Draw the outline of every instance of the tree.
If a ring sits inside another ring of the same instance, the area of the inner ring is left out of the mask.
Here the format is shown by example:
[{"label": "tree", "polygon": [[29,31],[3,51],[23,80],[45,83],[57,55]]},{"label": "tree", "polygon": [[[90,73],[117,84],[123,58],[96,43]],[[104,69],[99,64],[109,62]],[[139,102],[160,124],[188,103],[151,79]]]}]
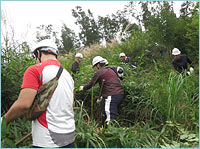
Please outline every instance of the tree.
[{"label": "tree", "polygon": [[176,31],[177,23],[178,19],[177,19],[175,14],[173,10],[173,3],[171,2],[164,1],[162,2],[156,2],[152,3],[148,2],[142,2],[143,22],[144,23],[145,31],[149,33],[152,38],[153,41],[158,43],[162,45],[166,45],[169,49],[170,48],[174,47],[174,40]]},{"label": "tree", "polygon": [[105,40],[107,42],[111,42],[111,40],[116,38],[117,34],[119,31],[119,22],[114,18],[116,17],[111,18],[107,15],[106,17],[102,17],[100,16],[98,17],[98,21],[99,29],[101,33],[102,40]]},{"label": "tree", "polygon": [[63,24],[61,32],[61,36],[62,42],[61,40],[62,46],[61,48],[60,46],[60,52],[63,53],[68,53],[74,49],[76,49],[80,47],[80,43],[77,38],[77,37],[74,32],[74,31],[67,27],[66,24]]},{"label": "tree", "polygon": [[85,11],[84,12],[80,6],[78,6],[74,9],[72,9],[72,15],[78,20],[74,23],[77,25],[79,25],[81,32],[79,33],[79,37],[82,42],[83,45],[85,46],[89,46],[95,43],[99,43],[101,38],[99,30],[98,25],[95,20],[91,11],[88,8],[87,14]]},{"label": "tree", "polygon": [[187,23],[185,29],[186,27],[186,31],[187,31],[185,36],[188,40],[186,47],[186,52],[187,50],[188,54],[197,59],[195,60],[197,61],[199,54],[199,3],[196,3],[196,7],[195,5],[192,11],[191,9],[191,15],[192,13],[191,20],[191,21]]}]

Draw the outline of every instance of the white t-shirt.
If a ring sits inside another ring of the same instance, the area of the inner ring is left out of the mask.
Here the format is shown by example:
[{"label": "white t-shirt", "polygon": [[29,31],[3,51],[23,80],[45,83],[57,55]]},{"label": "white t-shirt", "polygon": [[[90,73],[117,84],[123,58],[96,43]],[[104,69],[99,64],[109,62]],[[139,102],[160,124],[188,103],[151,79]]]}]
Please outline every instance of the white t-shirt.
[{"label": "white t-shirt", "polygon": [[[58,85],[51,99],[46,111],[39,116],[36,120],[32,122],[32,130],[33,146],[46,147],[60,147],[65,146],[73,142],[74,142],[74,137],[75,125],[73,109],[74,91],[74,82],[71,76],[67,70],[63,68],[63,71],[58,81]],[[27,69],[24,75],[23,82],[21,88],[30,88],[38,90],[38,87],[54,78],[59,70],[60,64],[56,59],[49,59],[43,62],[32,66]]]}]

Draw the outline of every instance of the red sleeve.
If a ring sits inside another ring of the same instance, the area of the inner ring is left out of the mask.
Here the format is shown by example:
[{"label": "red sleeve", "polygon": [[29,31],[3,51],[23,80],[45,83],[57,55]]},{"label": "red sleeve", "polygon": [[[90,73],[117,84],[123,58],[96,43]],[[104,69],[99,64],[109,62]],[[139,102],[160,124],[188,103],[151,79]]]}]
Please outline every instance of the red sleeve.
[{"label": "red sleeve", "polygon": [[31,88],[37,90],[38,90],[39,84],[40,75],[37,69],[35,68],[37,67],[32,66],[30,67],[26,70],[24,74],[23,81],[21,88]]}]

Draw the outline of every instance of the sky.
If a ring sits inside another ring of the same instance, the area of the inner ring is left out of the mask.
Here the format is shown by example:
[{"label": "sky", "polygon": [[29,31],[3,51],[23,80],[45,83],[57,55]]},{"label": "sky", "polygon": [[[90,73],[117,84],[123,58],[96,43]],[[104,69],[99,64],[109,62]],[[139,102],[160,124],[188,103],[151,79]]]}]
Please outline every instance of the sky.
[{"label": "sky", "polygon": [[[128,1],[1,1],[2,20],[1,21],[2,33],[10,29],[9,25],[12,26],[15,32],[15,38],[20,41],[24,41],[31,42],[36,36],[36,27],[42,25],[47,25],[52,24],[55,31],[60,31],[63,23],[65,23],[69,28],[73,30],[77,33],[79,31],[78,26],[74,25],[75,19],[72,15],[72,11],[70,11],[76,7],[74,6],[81,6],[84,11],[90,9],[96,19],[98,15],[103,16],[110,15],[117,12],[117,10],[123,10],[124,6],[128,4]],[[181,1],[176,2],[175,8],[175,13],[179,12]]]}]

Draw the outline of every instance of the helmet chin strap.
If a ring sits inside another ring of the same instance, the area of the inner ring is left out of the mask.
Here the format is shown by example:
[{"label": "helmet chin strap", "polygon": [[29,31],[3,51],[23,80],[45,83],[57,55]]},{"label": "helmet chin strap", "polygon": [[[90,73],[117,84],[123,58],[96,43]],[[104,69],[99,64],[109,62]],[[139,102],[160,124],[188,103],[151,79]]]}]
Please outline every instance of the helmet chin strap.
[{"label": "helmet chin strap", "polygon": [[39,54],[37,58],[41,64],[41,51],[39,49]]}]

